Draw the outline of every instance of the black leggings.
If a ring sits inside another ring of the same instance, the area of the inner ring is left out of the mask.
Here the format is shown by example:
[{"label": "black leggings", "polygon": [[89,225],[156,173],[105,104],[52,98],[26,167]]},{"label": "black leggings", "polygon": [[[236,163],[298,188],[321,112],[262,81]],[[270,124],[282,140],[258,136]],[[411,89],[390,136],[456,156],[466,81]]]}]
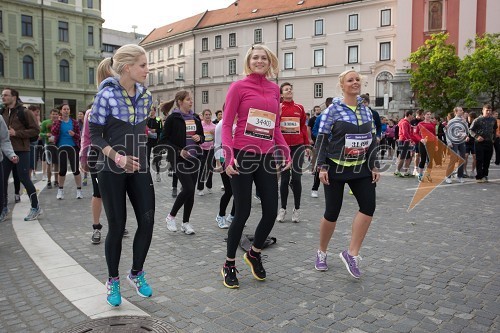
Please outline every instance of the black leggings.
[{"label": "black leggings", "polygon": [[428,168],[431,169],[433,168],[434,160],[436,154],[435,149],[435,142],[428,142],[428,143],[427,147],[424,143],[420,142],[419,143],[420,161],[418,166],[421,170],[425,168],[425,163],[427,162],[428,164]]},{"label": "black leggings", "polygon": [[109,277],[119,277],[118,271],[122,247],[122,240],[123,234],[126,224],[126,196],[128,195],[130,201],[133,207],[138,225],[133,242],[133,270],[142,270],[151,242],[154,224],[155,204],[155,199],[153,183],[150,173],[138,173],[140,172],[118,174],[110,171],[100,171],[97,176],[105,212],[107,217],[109,230],[105,242],[105,252],[108,269]]},{"label": "black leggings", "polygon": [[281,208],[286,209],[287,205],[287,201],[289,192],[290,176],[291,174],[291,180],[292,190],[294,198],[294,205],[295,209],[300,209],[300,205],[302,189],[301,181],[302,173],[302,167],[304,160],[304,154],[305,150],[303,145],[299,145],[295,146],[290,146],[290,154],[292,158],[292,168],[281,172],[280,196],[281,198]]},{"label": "black leggings", "polygon": [[175,163],[175,173],[182,186],[182,191],[178,195],[171,210],[170,215],[175,216],[184,204],[183,221],[185,223],[189,222],[190,217],[194,203],[195,188],[197,180],[200,162],[197,158],[192,158],[188,160],[179,157]]},{"label": "black leggings", "polygon": [[74,176],[78,176],[80,174],[79,167],[79,158],[78,160],[79,152],[79,148],[72,146],[62,146],[58,148],[59,172],[59,176],[66,176],[68,160],[69,160],[70,166]]},{"label": "black leggings", "polygon": [[4,154],[3,163],[3,182],[4,198],[3,207],[7,207],[8,199],[8,181],[10,174],[12,170],[16,169],[20,181],[25,188],[30,199],[32,208],[38,208],[38,200],[35,186],[33,184],[29,176],[29,171],[30,153],[27,151],[15,151],[16,155],[18,156],[19,162],[16,164],[12,163]]},{"label": "black leggings", "polygon": [[265,241],[273,228],[277,214],[278,200],[276,170],[276,164],[272,154],[258,154],[250,153],[240,150],[234,150],[234,154],[239,164],[238,170],[240,175],[233,175],[231,179],[231,185],[234,196],[235,211],[235,215],[228,231],[227,252],[227,258],[235,258],[236,253],[244,227],[250,215],[252,198],[252,183],[255,182],[256,188],[260,195],[262,210],[262,216],[255,231],[253,246],[258,249],[262,249]]},{"label": "black leggings", "polygon": [[[342,205],[345,184],[347,183],[358,203],[360,212],[368,216],[373,216],[375,210],[376,204],[375,183],[372,183],[372,178],[369,176],[360,178],[350,179],[350,177],[343,178],[342,180],[334,180],[336,168],[330,165],[328,173],[329,181],[330,185],[324,185],[325,199],[325,205],[326,207],[324,217],[327,221],[336,222],[338,218]],[[352,168],[345,168],[345,173],[350,173]]]},{"label": "black leggings", "polygon": [[199,174],[197,188],[199,190],[203,190],[206,182],[207,188],[211,189],[213,184],[212,185],[212,180],[214,164],[214,148],[209,150],[203,150],[203,155],[201,159],[200,171]]},{"label": "black leggings", "polygon": [[[229,177],[224,171],[222,174],[221,172],[221,177],[224,187],[224,193],[221,197],[220,201],[219,216],[225,216],[226,214],[226,209],[228,205],[230,200],[233,195],[230,178]],[[234,216],[235,214],[235,210],[234,199],[231,211],[230,215]]]}]

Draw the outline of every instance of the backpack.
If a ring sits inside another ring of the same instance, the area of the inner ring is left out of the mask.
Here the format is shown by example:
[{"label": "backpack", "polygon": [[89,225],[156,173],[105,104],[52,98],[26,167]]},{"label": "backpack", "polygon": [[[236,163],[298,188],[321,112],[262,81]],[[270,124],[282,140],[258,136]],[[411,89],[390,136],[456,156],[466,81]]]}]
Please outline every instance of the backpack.
[{"label": "backpack", "polygon": [[[26,118],[26,109],[23,108],[23,110],[17,110],[17,115],[19,120],[23,125],[26,129],[29,129],[29,124],[27,119]],[[37,142],[38,140],[38,135],[30,138],[29,137],[30,142]],[[5,107],[2,111],[2,115],[5,109]]]},{"label": "backpack", "polygon": [[[240,240],[240,246],[243,250],[248,251],[251,247],[254,239],[254,235],[242,235],[241,239]],[[277,239],[274,237],[267,237],[264,243],[263,248],[265,248],[277,242]]]}]

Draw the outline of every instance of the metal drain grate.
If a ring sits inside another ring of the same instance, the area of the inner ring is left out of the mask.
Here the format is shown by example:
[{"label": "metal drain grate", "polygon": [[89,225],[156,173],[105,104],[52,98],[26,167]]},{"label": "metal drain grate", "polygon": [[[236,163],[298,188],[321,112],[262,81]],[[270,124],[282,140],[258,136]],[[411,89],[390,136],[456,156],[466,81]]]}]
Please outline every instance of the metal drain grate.
[{"label": "metal drain grate", "polygon": [[149,317],[131,316],[119,316],[115,317],[110,317],[86,321],[73,326],[62,331],[59,333],[102,333],[100,332],[112,333],[116,332],[123,333],[158,332],[159,333],[170,333],[179,332],[176,328],[169,324],[157,319]]}]

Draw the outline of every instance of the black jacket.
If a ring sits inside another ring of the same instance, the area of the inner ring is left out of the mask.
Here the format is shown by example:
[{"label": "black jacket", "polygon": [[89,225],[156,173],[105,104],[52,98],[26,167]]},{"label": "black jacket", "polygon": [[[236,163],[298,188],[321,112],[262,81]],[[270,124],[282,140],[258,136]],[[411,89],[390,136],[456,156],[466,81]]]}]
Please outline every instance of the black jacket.
[{"label": "black jacket", "polygon": [[[181,113],[177,112],[173,112],[166,118],[160,138],[159,145],[166,146],[168,153],[168,159],[172,164],[180,155],[180,151],[186,148],[186,124]],[[197,152],[199,151],[199,155],[203,155],[199,145],[205,141],[203,127],[200,119],[197,114],[193,114],[196,127],[196,132],[200,137],[200,141],[195,143]]]}]

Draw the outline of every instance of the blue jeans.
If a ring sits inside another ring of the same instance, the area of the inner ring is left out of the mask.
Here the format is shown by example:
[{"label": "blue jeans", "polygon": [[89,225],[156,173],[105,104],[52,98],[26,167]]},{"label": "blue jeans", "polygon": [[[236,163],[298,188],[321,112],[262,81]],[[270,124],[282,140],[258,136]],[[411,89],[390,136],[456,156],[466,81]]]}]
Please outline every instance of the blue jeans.
[{"label": "blue jeans", "polygon": [[[464,172],[464,162],[460,162],[456,155],[452,154],[450,157],[450,161],[447,168],[446,175],[449,177],[452,173],[455,167],[455,163],[460,163],[457,176],[460,178],[463,178]],[[458,144],[452,144],[452,150],[458,155],[465,160],[465,154],[466,148],[465,143],[462,143]]]}]

